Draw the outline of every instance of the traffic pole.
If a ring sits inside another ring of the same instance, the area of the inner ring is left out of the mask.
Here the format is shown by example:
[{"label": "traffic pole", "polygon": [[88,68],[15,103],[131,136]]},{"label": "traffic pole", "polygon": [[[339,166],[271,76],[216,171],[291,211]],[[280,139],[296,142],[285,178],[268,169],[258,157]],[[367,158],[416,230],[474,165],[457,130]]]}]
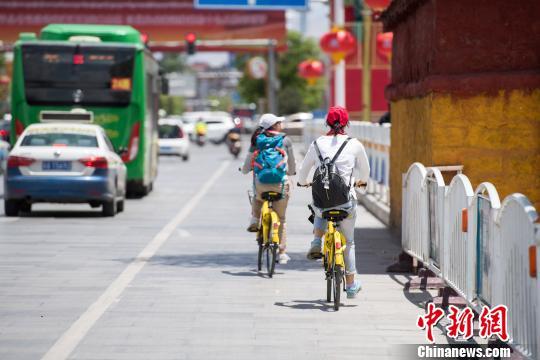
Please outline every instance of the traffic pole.
[{"label": "traffic pole", "polygon": [[275,41],[276,40],[269,40],[268,47],[268,82],[267,86],[268,90],[268,108],[269,112],[273,114],[277,114],[278,108],[277,98],[276,93],[277,88],[276,77]]},{"label": "traffic pole", "polygon": [[[345,86],[345,62],[346,61],[342,60],[335,65],[335,76],[334,80],[335,98],[334,105],[339,106],[346,107]],[[340,29],[344,27],[345,21],[344,4],[343,0],[334,0],[334,26]]]}]

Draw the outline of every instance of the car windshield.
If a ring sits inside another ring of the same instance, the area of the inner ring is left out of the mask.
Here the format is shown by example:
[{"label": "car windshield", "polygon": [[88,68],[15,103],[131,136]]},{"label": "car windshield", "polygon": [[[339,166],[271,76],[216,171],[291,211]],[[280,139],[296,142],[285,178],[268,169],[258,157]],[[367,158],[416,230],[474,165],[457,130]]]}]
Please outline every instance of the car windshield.
[{"label": "car windshield", "polygon": [[20,146],[51,146],[74,147],[82,147],[97,148],[98,144],[96,136],[84,134],[66,133],[41,133],[37,134],[29,134],[24,137]]},{"label": "car windshield", "polygon": [[158,131],[159,133],[159,138],[164,139],[171,139],[180,138],[181,130],[179,126],[175,125],[159,125]]}]

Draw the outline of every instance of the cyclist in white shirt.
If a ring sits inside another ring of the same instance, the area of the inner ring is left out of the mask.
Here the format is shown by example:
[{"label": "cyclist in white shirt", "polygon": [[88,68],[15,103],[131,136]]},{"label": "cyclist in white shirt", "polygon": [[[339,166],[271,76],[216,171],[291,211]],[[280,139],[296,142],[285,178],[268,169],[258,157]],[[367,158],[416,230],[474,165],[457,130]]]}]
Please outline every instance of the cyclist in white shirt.
[{"label": "cyclist in white shirt", "polygon": [[[354,232],[357,201],[354,186],[367,183],[370,171],[369,161],[363,145],[356,139],[351,139],[346,135],[345,130],[349,122],[347,110],[340,107],[330,107],[325,123],[331,128],[327,134],[319,137],[316,141],[317,146],[323,159],[327,157],[332,159],[346,140],[350,139],[344,147],[335,162],[339,175],[350,185],[350,202],[331,208],[339,208],[347,211],[351,215],[340,223],[340,230],[348,241],[345,249],[346,277],[346,289],[348,298],[354,298],[361,289],[360,281],[355,278],[356,273]],[[326,230],[326,220],[321,217],[322,212],[327,209],[321,209],[314,207],[315,216],[314,225],[314,237],[307,255],[308,259],[314,260],[322,257],[321,251],[322,237]],[[321,163],[313,142],[310,146],[299,170],[298,186],[308,186],[307,177],[312,169]]]}]

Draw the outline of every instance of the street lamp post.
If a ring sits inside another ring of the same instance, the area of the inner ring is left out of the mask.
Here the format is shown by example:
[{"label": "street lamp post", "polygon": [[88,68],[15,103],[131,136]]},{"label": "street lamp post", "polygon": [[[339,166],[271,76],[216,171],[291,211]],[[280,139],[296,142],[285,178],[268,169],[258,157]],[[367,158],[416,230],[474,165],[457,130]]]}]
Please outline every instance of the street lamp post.
[{"label": "street lamp post", "polygon": [[[335,71],[334,86],[335,96],[334,105],[339,106],[346,107],[345,88],[345,62],[343,59],[335,65]],[[343,28],[345,21],[344,4],[343,0],[334,0],[334,26],[338,28]]]},{"label": "street lamp post", "polygon": [[267,80],[268,92],[268,110],[270,113],[277,114],[278,108],[278,102],[276,94],[277,87],[276,70],[275,47],[275,40],[269,40],[268,45],[268,76]]}]

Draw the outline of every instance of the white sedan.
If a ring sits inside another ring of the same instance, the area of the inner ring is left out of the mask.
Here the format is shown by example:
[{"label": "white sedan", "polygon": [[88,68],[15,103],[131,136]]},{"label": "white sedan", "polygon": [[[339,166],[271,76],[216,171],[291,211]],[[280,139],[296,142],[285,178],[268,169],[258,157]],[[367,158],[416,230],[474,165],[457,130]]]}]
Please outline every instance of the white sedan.
[{"label": "white sedan", "polygon": [[169,118],[160,119],[158,124],[159,142],[159,155],[173,155],[180,156],[186,162],[189,158],[189,141],[185,131],[182,120],[173,117]]},{"label": "white sedan", "polygon": [[186,131],[191,139],[195,141],[194,131],[195,123],[200,120],[204,121],[207,125],[207,132],[206,137],[213,142],[220,142],[224,140],[226,135],[231,129],[235,127],[235,124],[232,117],[229,113],[220,111],[200,111],[198,112],[185,112],[182,117]]},{"label": "white sedan", "polygon": [[126,168],[119,155],[115,153],[112,145],[101,126],[86,124],[67,124],[51,123],[49,124],[32,124],[22,133],[7,159],[7,168],[5,177],[4,204],[6,216],[17,216],[20,211],[29,212],[33,203],[42,202],[69,203],[88,203],[93,207],[102,206],[103,216],[113,216],[124,209],[126,186]]}]

